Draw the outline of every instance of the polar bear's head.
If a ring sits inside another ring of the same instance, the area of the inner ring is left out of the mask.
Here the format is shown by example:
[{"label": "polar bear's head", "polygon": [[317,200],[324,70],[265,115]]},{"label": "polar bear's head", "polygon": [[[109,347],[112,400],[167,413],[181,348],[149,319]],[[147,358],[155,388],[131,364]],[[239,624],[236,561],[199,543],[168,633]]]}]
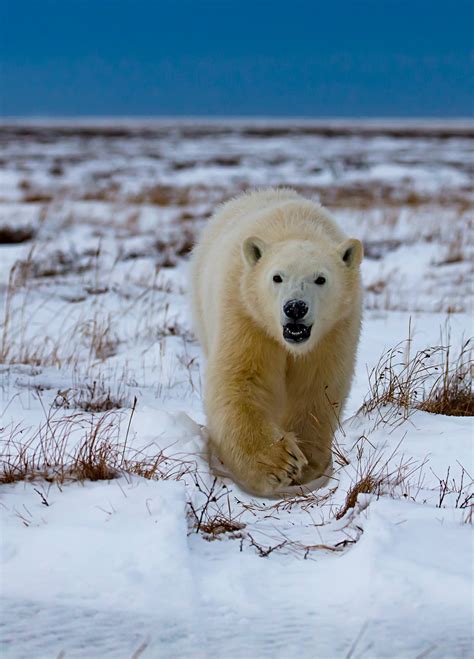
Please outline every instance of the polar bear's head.
[{"label": "polar bear's head", "polygon": [[242,244],[242,254],[245,266],[241,284],[241,291],[246,308],[257,323],[269,334],[294,354],[303,354],[310,351],[324,334],[338,321],[349,315],[355,304],[359,304],[359,267],[363,254],[362,244],[357,239],[347,239],[337,246],[323,239],[318,245],[314,241],[296,240],[268,244],[257,237],[250,237]]}]

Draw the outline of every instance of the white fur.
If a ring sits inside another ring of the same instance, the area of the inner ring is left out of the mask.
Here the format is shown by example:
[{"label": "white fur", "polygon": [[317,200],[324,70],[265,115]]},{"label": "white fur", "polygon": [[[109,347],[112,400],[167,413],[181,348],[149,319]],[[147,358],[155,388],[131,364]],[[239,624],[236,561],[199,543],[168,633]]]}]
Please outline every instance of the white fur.
[{"label": "white fur", "polygon": [[[239,482],[256,493],[270,494],[294,482],[303,483],[321,476],[330,463],[332,438],[350,385],[360,328],[361,292],[359,267],[363,249],[359,241],[346,237],[326,210],[291,190],[268,189],[244,195],[224,205],[209,222],[193,255],[191,274],[193,311],[198,337],[208,358],[205,400],[211,445]],[[302,322],[312,326],[309,339],[301,343],[288,343],[283,334],[283,327],[288,320],[283,311],[284,303],[296,299],[304,301],[309,311]],[[322,275],[326,281],[322,286],[314,282]],[[282,283],[272,281],[276,274],[281,276]]]}]

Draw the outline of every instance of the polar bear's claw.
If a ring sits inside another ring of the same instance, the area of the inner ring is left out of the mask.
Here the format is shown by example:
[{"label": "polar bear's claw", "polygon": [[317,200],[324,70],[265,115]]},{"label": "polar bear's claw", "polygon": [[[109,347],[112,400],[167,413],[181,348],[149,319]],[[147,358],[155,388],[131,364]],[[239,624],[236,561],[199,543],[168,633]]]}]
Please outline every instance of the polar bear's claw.
[{"label": "polar bear's claw", "polygon": [[303,468],[309,463],[302,451],[298,448],[296,438],[293,433],[287,433],[275,442],[270,444],[261,451],[255,463],[251,466],[246,475],[245,484],[251,490],[261,495],[270,495],[275,493],[283,487],[297,483],[302,473]]}]

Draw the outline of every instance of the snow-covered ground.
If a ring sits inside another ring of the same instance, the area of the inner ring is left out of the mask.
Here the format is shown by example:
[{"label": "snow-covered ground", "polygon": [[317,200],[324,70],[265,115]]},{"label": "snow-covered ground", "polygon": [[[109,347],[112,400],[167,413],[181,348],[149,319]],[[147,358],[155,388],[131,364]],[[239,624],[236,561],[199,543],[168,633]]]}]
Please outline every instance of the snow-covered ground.
[{"label": "snow-covered ground", "polygon": [[[394,408],[359,411],[369,392],[369,374],[384,352],[400,343],[401,365],[421,349],[450,344],[454,355],[472,334],[472,177],[474,125],[466,123],[340,122],[11,122],[0,126],[0,321],[0,430],[2,474],[21,466],[23,457],[45,477],[0,485],[1,650],[4,657],[280,657],[363,658],[468,657],[473,655],[473,539],[472,530],[473,420]],[[322,489],[271,500],[252,498],[228,479],[211,474],[205,456],[206,433],[201,394],[203,377],[201,353],[192,333],[187,297],[187,255],[196,235],[217,203],[250,186],[291,185],[328,205],[347,232],[364,240],[365,317],[355,379],[336,443],[334,478]],[[80,480],[67,471],[84,443],[90,448],[94,437],[97,463],[102,449],[117,476],[109,480]],[[346,496],[367,474],[379,483],[373,487],[348,503]]]}]

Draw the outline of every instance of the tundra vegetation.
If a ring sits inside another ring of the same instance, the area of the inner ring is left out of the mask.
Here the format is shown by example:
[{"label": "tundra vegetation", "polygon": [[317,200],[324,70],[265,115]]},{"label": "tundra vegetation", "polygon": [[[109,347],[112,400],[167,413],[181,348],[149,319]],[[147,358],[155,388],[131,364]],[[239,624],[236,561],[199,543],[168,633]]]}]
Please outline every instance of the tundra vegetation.
[{"label": "tundra vegetation", "polygon": [[[285,570],[294,582],[285,586],[287,604],[273,608],[276,626],[285,619],[292,604],[321,616],[329,632],[321,636],[322,655],[354,656],[383,648],[387,625],[374,630],[365,599],[336,642],[330,632],[364,583],[346,576],[358,570],[369,579],[368,563],[393,558],[396,576],[381,568],[379,582],[370,584],[384,620],[408,629],[400,648],[411,656],[467,656],[469,652],[469,540],[465,532],[473,520],[472,414],[472,226],[474,197],[470,184],[473,130],[469,125],[225,123],[139,123],[133,124],[5,124],[1,126],[0,241],[0,493],[2,524],[6,530],[4,595],[11,605],[3,648],[10,657],[20,648],[31,656],[75,653],[94,641],[69,617],[62,632],[42,640],[41,625],[61,627],[55,607],[65,596],[69,605],[105,611],[108,605],[99,593],[91,606],[79,590],[81,559],[66,539],[77,529],[77,551],[89,559],[91,582],[123,604],[125,593],[135,593],[141,618],[132,634],[110,640],[98,616],[96,646],[103,656],[129,648],[131,657],[166,647],[169,654],[185,652],[184,641],[150,629],[166,630],[166,615],[154,601],[150,588],[189,588],[182,575],[193,556],[198,569],[221,576],[220,563],[242,584],[256,576],[251,567],[233,573],[234,557],[266,558],[258,593],[264,588],[278,601],[272,579]],[[243,492],[215,465],[211,471],[207,462],[205,419],[202,408],[202,355],[192,330],[187,296],[188,256],[197,235],[217,205],[242,190],[265,185],[293,187],[330,208],[345,232],[363,240],[364,324],[353,389],[334,441],[334,476],[323,490],[299,490],[278,499],[259,499]],[[41,569],[46,573],[66,561],[71,580],[52,578],[45,610],[51,617],[22,628],[20,611],[31,601],[44,608],[45,594],[28,549],[40,535]],[[118,533],[131,565],[93,562],[100,514],[101,533]],[[227,622],[242,620],[256,602],[224,592],[220,606],[230,606]],[[437,595],[423,578],[446,585],[455,579],[460,597],[436,608]],[[421,631],[400,613],[412,595],[426,613],[427,627]],[[178,630],[195,629],[170,595],[169,609]],[[306,582],[314,574],[324,593],[301,605]],[[223,631],[210,612],[205,643],[212,649]],[[416,572],[420,546],[432,555],[433,573]],[[155,546],[154,560],[140,562],[141,540]],[[252,649],[276,629],[262,622],[262,638],[249,631]],[[301,655],[309,656],[313,636],[301,634]],[[228,651],[238,653],[240,622]],[[448,542],[453,550],[449,558],[435,548]],[[340,574],[348,590],[331,589]],[[382,597],[392,588],[393,609]],[[466,565],[450,577],[451,563]],[[149,607],[159,616],[147,626]],[[200,584],[204,598],[215,597]],[[389,547],[383,538],[400,538]]]}]

